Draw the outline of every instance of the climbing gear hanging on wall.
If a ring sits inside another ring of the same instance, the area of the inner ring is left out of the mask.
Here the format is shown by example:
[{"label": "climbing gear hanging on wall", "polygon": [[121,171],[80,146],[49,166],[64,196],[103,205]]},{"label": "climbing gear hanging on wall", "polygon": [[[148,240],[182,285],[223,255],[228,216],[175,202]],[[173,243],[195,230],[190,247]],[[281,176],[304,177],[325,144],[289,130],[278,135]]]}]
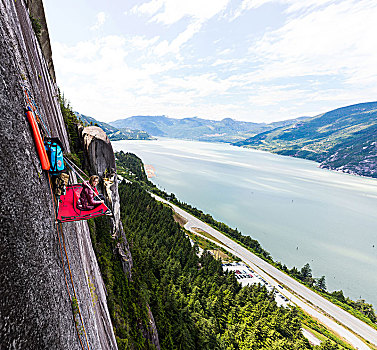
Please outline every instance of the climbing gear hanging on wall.
[{"label": "climbing gear hanging on wall", "polygon": [[64,149],[59,139],[59,138],[54,137],[56,138],[45,138],[44,141],[45,148],[50,161],[51,166],[49,170],[51,175],[58,175],[65,170],[65,168],[63,154]]},{"label": "climbing gear hanging on wall", "polygon": [[[32,127],[33,132],[36,145],[41,161],[43,170],[49,170],[51,175],[59,175],[65,168],[63,157],[64,148],[60,140],[56,137],[52,137],[44,119],[41,114],[37,105],[31,96],[31,94],[27,87],[23,85],[24,98],[29,121]],[[44,159],[44,155],[40,155],[41,150],[39,148],[40,146],[39,137],[35,135],[39,134],[41,139],[44,140],[45,147],[51,167],[48,169],[44,169],[47,165]]]},{"label": "climbing gear hanging on wall", "polygon": [[[84,182],[86,182],[77,171],[84,172],[68,160],[63,154],[64,149],[59,139],[55,137],[51,139],[49,131],[45,123],[41,117],[37,106],[30,96],[30,92],[24,86],[25,102],[27,106],[26,113],[27,117],[32,129],[37,150],[43,170],[47,171],[54,176],[54,190],[58,201],[56,217],[58,222],[63,222],[85,220],[102,215],[112,215],[111,211],[104,202],[90,210],[81,208],[76,204],[79,200],[83,185],[79,184],[68,185],[69,175],[62,173],[65,169],[65,160],[74,173]],[[41,131],[50,136],[42,140]],[[99,196],[98,192],[95,188],[93,191],[95,196]]]},{"label": "climbing gear hanging on wall", "polygon": [[41,163],[42,169],[46,171],[50,169],[50,162],[48,158],[44,144],[36,121],[31,111],[30,107],[27,108],[25,112],[28,120],[32,129],[33,136],[37,150]]},{"label": "climbing gear hanging on wall", "polygon": [[60,175],[55,177],[53,182],[54,192],[56,196],[66,195],[66,187],[68,186],[69,176],[69,175],[65,173],[61,173]]},{"label": "climbing gear hanging on wall", "polygon": [[[46,148],[41,135],[41,131],[44,137],[45,135],[51,136],[49,131],[39,111],[37,106],[30,96],[28,89],[24,88],[26,111],[25,109],[26,116],[31,126],[32,131],[35,143],[42,167],[42,169],[46,171],[50,170],[60,176],[56,176],[57,182],[56,190],[62,195],[65,195],[65,188],[68,183],[69,175],[61,172],[65,169],[63,157],[63,148],[59,140],[60,152],[58,148],[50,153],[57,153],[51,158],[54,160],[51,164],[47,155]],[[68,256],[66,248],[62,225],[57,223],[56,218],[55,204],[56,199],[52,191],[52,183],[50,173],[48,173],[49,185],[54,208],[56,228],[58,233],[60,250],[65,281],[69,297],[72,307],[75,305],[75,309],[73,314],[74,322],[79,340],[82,350],[90,350],[90,347],[84,323],[76,293]],[[67,263],[73,294],[72,296],[68,285],[65,267]],[[66,259],[66,264],[63,255],[62,244],[63,243]],[[83,335],[85,336],[86,347],[84,346]],[[60,159],[62,163],[58,163]]]}]

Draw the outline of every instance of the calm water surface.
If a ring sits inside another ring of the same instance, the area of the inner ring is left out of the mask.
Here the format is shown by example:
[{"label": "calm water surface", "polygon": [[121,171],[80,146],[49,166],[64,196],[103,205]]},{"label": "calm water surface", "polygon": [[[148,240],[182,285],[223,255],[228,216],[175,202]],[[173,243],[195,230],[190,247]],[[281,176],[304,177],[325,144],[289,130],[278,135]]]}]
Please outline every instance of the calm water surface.
[{"label": "calm water surface", "polygon": [[135,153],[147,164],[153,165],[157,176],[151,180],[162,189],[176,194],[178,198],[210,214],[216,219],[224,222],[233,228],[237,227],[243,234],[256,238],[273,257],[290,267],[295,266],[300,268],[309,261],[315,277],[326,276],[328,290],[342,289],[345,295],[355,299],[361,297],[377,306],[377,180],[370,179],[334,172],[318,168],[318,164],[310,161],[280,156],[263,152],[235,147],[229,145],[167,139],[160,139],[155,141],[120,141],[112,143],[115,150]]}]

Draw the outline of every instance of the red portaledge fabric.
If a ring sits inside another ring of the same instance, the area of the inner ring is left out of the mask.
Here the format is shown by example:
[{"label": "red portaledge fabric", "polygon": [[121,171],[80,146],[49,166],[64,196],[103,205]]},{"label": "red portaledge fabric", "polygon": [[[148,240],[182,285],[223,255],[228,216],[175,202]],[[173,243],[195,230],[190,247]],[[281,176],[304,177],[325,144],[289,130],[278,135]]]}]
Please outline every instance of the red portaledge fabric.
[{"label": "red portaledge fabric", "polygon": [[[75,184],[67,186],[65,195],[60,196],[59,206],[57,218],[57,222],[67,222],[74,221],[85,220],[99,216],[104,215],[108,209],[104,203],[91,210],[81,210],[77,208],[77,202],[80,197],[80,194],[83,188],[81,184]],[[95,192],[98,196],[98,192],[95,188]]]}]

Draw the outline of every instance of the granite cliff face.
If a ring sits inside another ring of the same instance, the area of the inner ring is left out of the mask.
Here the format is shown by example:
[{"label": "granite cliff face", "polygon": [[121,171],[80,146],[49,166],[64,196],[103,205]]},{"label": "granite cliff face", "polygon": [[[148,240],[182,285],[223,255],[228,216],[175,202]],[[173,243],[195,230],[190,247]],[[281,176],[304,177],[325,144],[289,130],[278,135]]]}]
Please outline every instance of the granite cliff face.
[{"label": "granite cliff face", "polygon": [[111,219],[112,225],[112,232],[108,233],[115,237],[122,237],[122,244],[117,244],[117,252],[121,259],[124,273],[131,279],[132,259],[126,237],[125,236],[120,218],[120,203],[118,189],[118,180],[116,172],[115,156],[110,142],[106,134],[101,128],[94,126],[84,128],[80,128],[79,132],[82,137],[86,162],[85,166],[91,174],[98,174],[103,180],[100,185],[102,187],[101,191],[105,196],[110,204],[113,215]]},{"label": "granite cliff face", "polygon": [[[105,132],[101,128],[94,126],[78,129],[82,139],[85,158],[85,168],[92,174],[98,174],[102,180],[98,188],[104,195],[113,214],[110,219],[111,223],[111,228],[108,234],[112,237],[114,244],[113,254],[118,258],[121,263],[123,272],[129,280],[132,280],[132,270],[133,262],[129,246],[120,217],[120,201],[118,189],[118,180],[114,152],[108,137]],[[143,327],[140,322],[139,329],[142,333],[144,338],[158,350],[160,349],[158,334],[154,318],[149,305],[146,305],[148,312],[148,327]]]},{"label": "granite cliff face", "polygon": [[[28,88],[40,111],[51,134],[60,138],[69,153],[69,143],[57,96],[57,88],[51,75],[52,63],[46,64],[46,60],[32,28],[29,15],[37,7],[40,14],[41,1],[4,0],[0,2],[0,208],[0,340],[2,349],[81,349],[89,344],[90,349],[116,349],[117,345],[113,331],[106,300],[106,291],[92,246],[87,222],[64,223],[60,235],[55,224],[54,206],[47,174],[42,171],[30,129],[24,113],[25,104],[23,86]],[[78,317],[74,305],[77,296],[83,322],[78,321],[79,338],[74,319]],[[100,171],[103,164],[93,163],[94,171]],[[115,208],[117,199],[115,194],[113,200]],[[91,156],[96,159],[95,148]],[[110,161],[104,154],[104,162]],[[69,266],[72,274],[72,280],[69,274]]]}]

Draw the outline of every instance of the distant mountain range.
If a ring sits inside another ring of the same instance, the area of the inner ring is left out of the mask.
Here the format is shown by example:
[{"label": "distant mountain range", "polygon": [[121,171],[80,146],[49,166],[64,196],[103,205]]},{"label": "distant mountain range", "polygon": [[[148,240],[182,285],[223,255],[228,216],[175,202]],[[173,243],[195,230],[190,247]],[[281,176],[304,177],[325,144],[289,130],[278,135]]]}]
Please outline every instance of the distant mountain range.
[{"label": "distant mountain range", "polygon": [[89,125],[97,125],[104,130],[111,141],[126,140],[146,140],[153,139],[147,132],[139,130],[133,130],[129,128],[117,128],[106,123],[97,120],[91,117],[82,114],[77,112],[74,112],[77,118],[83,122]]},{"label": "distant mountain range", "polygon": [[76,113],[78,117],[88,123],[98,124],[108,135],[110,140],[133,139],[152,139],[151,135],[182,139],[187,139],[211,142],[227,142],[237,146],[241,146],[312,160],[319,162],[321,167],[338,170],[345,172],[377,178],[377,102],[370,102],[358,104],[336,109],[312,118],[304,117],[277,122],[268,124],[238,121],[228,118],[219,121],[203,119],[197,117],[178,119],[161,116],[135,116],[108,123],[99,122],[93,118]]},{"label": "distant mountain range", "polygon": [[336,109],[309,119],[261,133],[245,140],[235,143],[235,145],[253,148],[270,152],[313,160],[321,163],[320,167],[332,169],[365,176],[377,177],[377,102],[358,104]]},{"label": "distant mountain range", "polygon": [[183,139],[188,139],[211,142],[228,142],[230,143],[244,140],[259,133],[274,129],[278,127],[290,125],[306,119],[305,117],[266,124],[267,123],[258,123],[239,121],[234,120],[230,118],[226,118],[220,121],[203,119],[196,117],[179,119],[171,118],[164,116],[135,116],[108,123],[112,126],[120,129],[125,128],[137,129],[146,131],[149,135]]}]

